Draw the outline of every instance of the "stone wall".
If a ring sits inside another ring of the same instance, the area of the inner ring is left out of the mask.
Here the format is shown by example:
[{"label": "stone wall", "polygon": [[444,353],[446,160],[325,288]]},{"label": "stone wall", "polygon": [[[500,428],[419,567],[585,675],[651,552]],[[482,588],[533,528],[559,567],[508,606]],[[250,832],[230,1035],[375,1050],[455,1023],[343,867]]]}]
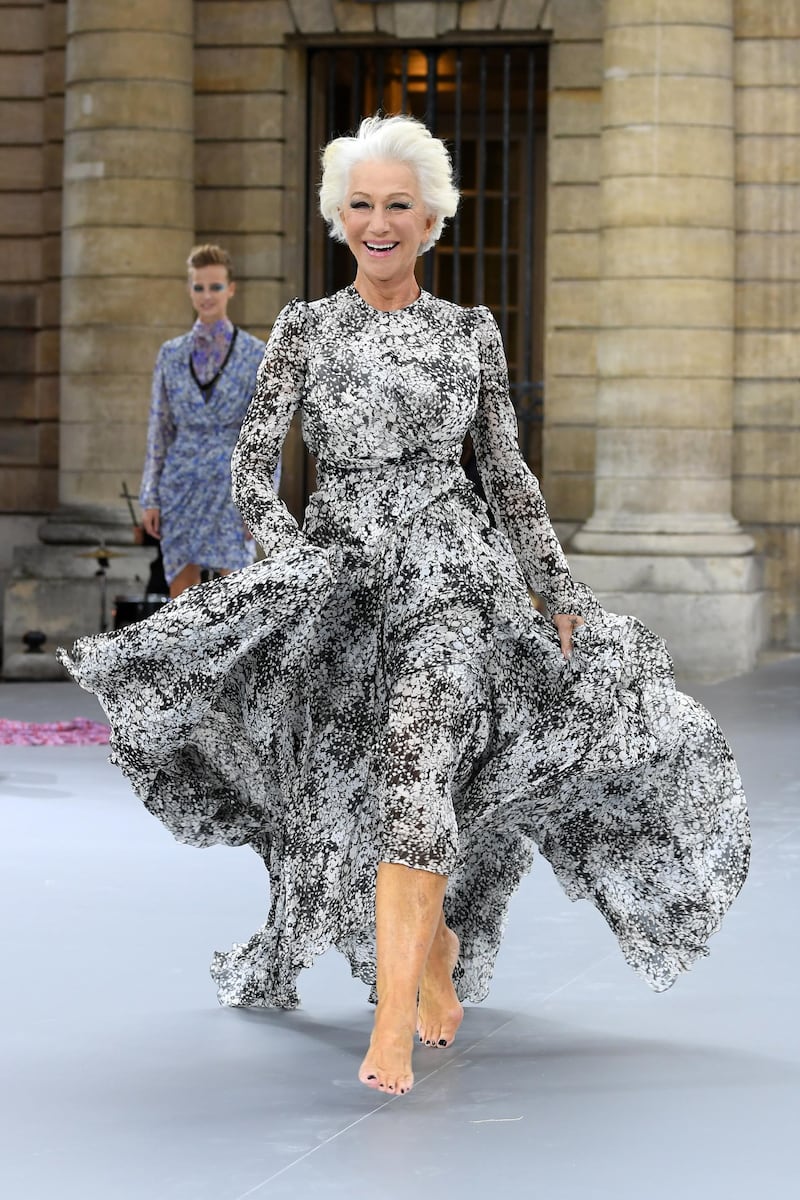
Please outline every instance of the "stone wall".
[{"label": "stone wall", "polygon": [[153,364],[160,343],[184,330],[192,313],[185,292],[185,258],[194,233],[193,44],[193,0],[138,0],[132,5],[107,4],[106,0],[69,0],[65,92],[62,263],[59,501],[62,508],[79,509],[104,523],[131,525],[119,498],[122,481],[136,491],[141,470]]},{"label": "stone wall", "polygon": [[0,255],[3,266],[0,278],[0,619],[14,545],[34,542],[41,516],[57,505],[58,461],[61,190],[63,127],[64,57],[66,0],[0,1]]},{"label": "stone wall", "polygon": [[[364,4],[346,0],[194,0],[194,161],[188,168],[196,239],[221,241],[233,251],[241,283],[231,313],[242,325],[264,336],[282,302],[303,289],[305,172],[304,47],[309,41],[370,37],[427,38],[551,36],[545,393],[544,488],[553,517],[564,535],[578,528],[594,510],[599,334],[601,328],[600,176],[604,29],[609,0],[499,0]],[[0,583],[10,544],[31,539],[39,517],[69,499],[117,502],[118,462],[101,487],[92,458],[113,397],[104,356],[115,341],[114,322],[149,349],[192,316],[180,298],[181,248],[193,232],[183,220],[173,222],[176,241],[160,269],[164,285],[144,316],[114,315],[134,282],[103,280],[111,308],[88,312],[92,271],[69,250],[81,241],[82,195],[93,188],[73,175],[62,221],[66,0],[0,0],[0,243],[4,265],[0,288]],[[800,167],[800,0],[735,0],[736,254],[733,510],[766,558],[774,640],[780,645],[800,647],[800,390]],[[149,367],[137,348],[129,387],[124,384],[125,464],[140,462],[146,422]],[[160,6],[148,3],[112,7],[117,25],[128,8],[132,27],[146,10],[153,31],[141,33],[157,45]],[[103,237],[116,238],[134,226],[129,210],[102,212]],[[74,108],[67,123],[73,142],[95,138],[90,115]],[[72,0],[79,37],[91,37],[95,0]],[[288,484],[301,494],[297,435],[288,450]],[[62,227],[66,230],[71,295],[61,298]],[[85,393],[81,391],[83,324],[93,348]],[[62,323],[70,361],[59,362],[59,333]],[[96,85],[75,76],[75,96]],[[676,0],[678,16],[696,9],[688,0]],[[657,0],[640,0],[643,21]],[[170,116],[151,113],[153,130]],[[187,128],[182,108],[174,127]]]},{"label": "stone wall", "polygon": [[197,240],[219,242],[231,251],[239,274],[238,292],[230,310],[234,320],[263,337],[284,299],[282,247],[284,167],[284,139],[293,135],[284,125],[287,56],[283,46],[286,36],[296,29],[286,0],[195,0],[195,203]]},{"label": "stone wall", "polygon": [[600,160],[603,46],[603,0],[560,1],[553,6],[553,43],[549,63],[548,166],[549,173],[546,290],[545,426],[543,448],[543,486],[549,507],[563,537],[592,513],[594,488],[597,331],[599,325],[600,195]]},{"label": "stone wall", "polygon": [[57,494],[61,145],[63,138],[63,56],[65,3],[40,0],[20,0],[14,3],[0,2],[0,253],[3,265],[0,280],[0,540],[5,542],[11,514],[46,512],[56,505]]},{"label": "stone wall", "polygon": [[800,650],[800,307],[800,0],[735,0],[736,163],[736,340],[734,406],[734,512],[753,536],[764,558],[772,611],[772,638],[777,644]]},{"label": "stone wall", "polygon": [[[734,0],[735,67],[736,273],[734,335],[733,513],[752,536],[765,561],[770,610],[770,638],[777,646],[800,647],[800,284],[800,0]],[[554,40],[550,69],[550,167],[547,307],[546,417],[544,487],[552,515],[564,535],[591,512],[595,465],[597,370],[597,326],[601,323],[599,293],[599,143],[602,88],[602,6],[560,3],[553,5]],[[639,7],[643,22],[656,5],[643,0]],[[680,3],[671,15],[678,21],[682,10]],[[703,86],[714,87],[712,71]]]}]

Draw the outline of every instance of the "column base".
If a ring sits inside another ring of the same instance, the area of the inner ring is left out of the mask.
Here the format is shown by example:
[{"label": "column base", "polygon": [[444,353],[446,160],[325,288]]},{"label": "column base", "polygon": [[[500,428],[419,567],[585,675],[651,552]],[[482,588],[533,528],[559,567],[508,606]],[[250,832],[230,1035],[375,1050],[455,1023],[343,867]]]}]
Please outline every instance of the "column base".
[{"label": "column base", "polygon": [[[103,604],[103,578],[97,574],[99,563],[94,557],[83,557],[83,548],[74,542],[67,545],[31,545],[14,548],[12,574],[5,591],[3,630],[3,678],[12,680],[61,680],[67,676],[54,656],[57,645],[68,647],[79,637],[99,633],[103,624],[112,628],[115,597],[120,596],[142,599],[147,585],[155,550],[118,542],[114,545],[109,538],[105,543],[111,555],[105,578],[105,600]],[[28,631],[41,631],[47,640],[41,652],[26,652],[22,638]],[[100,540],[91,538],[92,547]]]},{"label": "column base", "polygon": [[602,514],[591,517],[572,538],[571,546],[576,552],[603,555],[736,556],[753,554],[754,540],[743,531],[733,517],[701,515],[692,520],[691,514],[649,514],[641,516],[634,514]]},{"label": "column base", "polygon": [[94,505],[79,506],[64,506],[48,516],[39,527],[38,536],[43,543],[56,545],[75,544],[86,545],[111,544],[119,546],[129,546],[134,544],[133,522],[130,514],[118,507]]},{"label": "column base", "polygon": [[[750,671],[768,639],[768,616],[760,560],[745,551],[735,554],[579,553],[569,549],[568,556],[573,575],[590,585],[602,606],[610,611],[633,615],[665,639],[678,675],[688,680],[712,682]],[[575,536],[571,545],[585,548],[585,534]]]}]

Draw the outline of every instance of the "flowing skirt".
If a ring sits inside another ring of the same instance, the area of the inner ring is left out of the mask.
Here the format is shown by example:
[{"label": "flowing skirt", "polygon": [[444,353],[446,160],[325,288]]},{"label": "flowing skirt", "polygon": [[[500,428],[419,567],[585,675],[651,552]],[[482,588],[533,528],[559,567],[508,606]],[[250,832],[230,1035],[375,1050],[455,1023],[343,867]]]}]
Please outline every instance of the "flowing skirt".
[{"label": "flowing skirt", "polygon": [[411,473],[405,478],[372,476],[369,488],[384,488],[394,519],[376,528],[359,526],[357,484],[344,477],[311,500],[305,531],[290,548],[228,576],[191,589],[140,624],[81,642],[61,659],[80,684],[97,695],[111,723],[111,760],[123,770],[146,807],[181,841],[196,846],[250,844],[270,873],[270,907],[266,922],[247,942],[215,955],[211,968],[221,1004],[295,1007],[297,974],[333,944],[348,957],[354,975],[375,988],[374,901],[376,864],[383,859],[448,875],[445,915],[462,942],[455,983],[461,999],[480,1001],[487,993],[510,899],[539,848],[570,898],[587,898],[602,912],[631,967],[656,990],[664,990],[700,955],[744,881],[750,850],[745,798],[732,754],[709,712],[675,688],[669,656],[661,639],[634,619],[603,612],[587,590],[571,659],[563,658],[554,626],[534,608],[505,535],[492,528],[469,483]]}]

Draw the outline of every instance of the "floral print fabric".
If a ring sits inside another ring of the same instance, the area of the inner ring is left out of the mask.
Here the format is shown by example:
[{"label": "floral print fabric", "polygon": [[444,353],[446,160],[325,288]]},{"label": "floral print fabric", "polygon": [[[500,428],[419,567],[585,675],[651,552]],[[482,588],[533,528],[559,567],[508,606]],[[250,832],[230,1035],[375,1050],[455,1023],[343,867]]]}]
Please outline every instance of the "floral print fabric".
[{"label": "floral print fabric", "polygon": [[234,333],[234,326],[228,318],[216,321],[209,325],[198,319],[194,324],[191,331],[192,338],[191,359],[195,375],[201,384],[208,384],[221,369],[229,352]]},{"label": "floral print fabric", "polygon": [[[602,911],[630,965],[655,989],[664,989],[700,955],[745,878],[750,843],[744,796],[731,753],[709,713],[675,688],[668,654],[661,640],[634,619],[606,613],[570,574],[536,482],[520,457],[499,332],[487,309],[464,310],[426,294],[399,313],[373,310],[352,287],[319,302],[289,304],[275,324],[233,460],[234,497],[265,550],[265,560],[187,592],[143,623],[79,643],[63,660],[82,685],[97,693],[112,723],[112,755],[147,806],[180,840],[194,845],[251,844],[270,872],[271,904],[266,923],[249,940],[215,956],[212,967],[221,1003],[295,1006],[297,973],[333,944],[348,957],[354,974],[374,989],[374,897],[376,865],[381,859],[448,874],[445,915],[462,942],[455,983],[462,999],[481,1000],[487,993],[509,901],[539,847],[571,898],[588,898]],[[269,484],[283,439],[298,408],[307,445],[318,456],[318,483],[301,532]],[[554,627],[529,601],[528,586],[545,596],[550,612],[582,612],[571,659],[563,659]],[[470,432],[496,528],[458,463],[465,433]]]},{"label": "floral print fabric", "polygon": [[[231,498],[230,458],[254,389],[257,370],[264,351],[264,343],[239,329],[227,364],[207,396],[192,376],[189,357],[197,347],[193,331],[165,343],[159,351],[154,372],[145,464],[140,490],[140,507],[161,509],[161,549],[168,583],[190,562],[207,568],[237,570],[253,561],[253,543]],[[210,346],[205,357],[206,371],[216,357]]]}]

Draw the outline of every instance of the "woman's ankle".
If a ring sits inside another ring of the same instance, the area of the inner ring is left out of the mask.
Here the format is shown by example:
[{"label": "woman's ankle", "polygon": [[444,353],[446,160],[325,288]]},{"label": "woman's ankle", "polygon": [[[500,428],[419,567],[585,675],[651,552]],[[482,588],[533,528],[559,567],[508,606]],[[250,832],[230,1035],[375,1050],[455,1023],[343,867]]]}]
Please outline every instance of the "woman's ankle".
[{"label": "woman's ankle", "polygon": [[401,1025],[409,1022],[413,1027],[417,1000],[417,992],[412,996],[405,996],[399,997],[395,994],[391,993],[382,998],[379,992],[375,1013],[376,1019]]}]

